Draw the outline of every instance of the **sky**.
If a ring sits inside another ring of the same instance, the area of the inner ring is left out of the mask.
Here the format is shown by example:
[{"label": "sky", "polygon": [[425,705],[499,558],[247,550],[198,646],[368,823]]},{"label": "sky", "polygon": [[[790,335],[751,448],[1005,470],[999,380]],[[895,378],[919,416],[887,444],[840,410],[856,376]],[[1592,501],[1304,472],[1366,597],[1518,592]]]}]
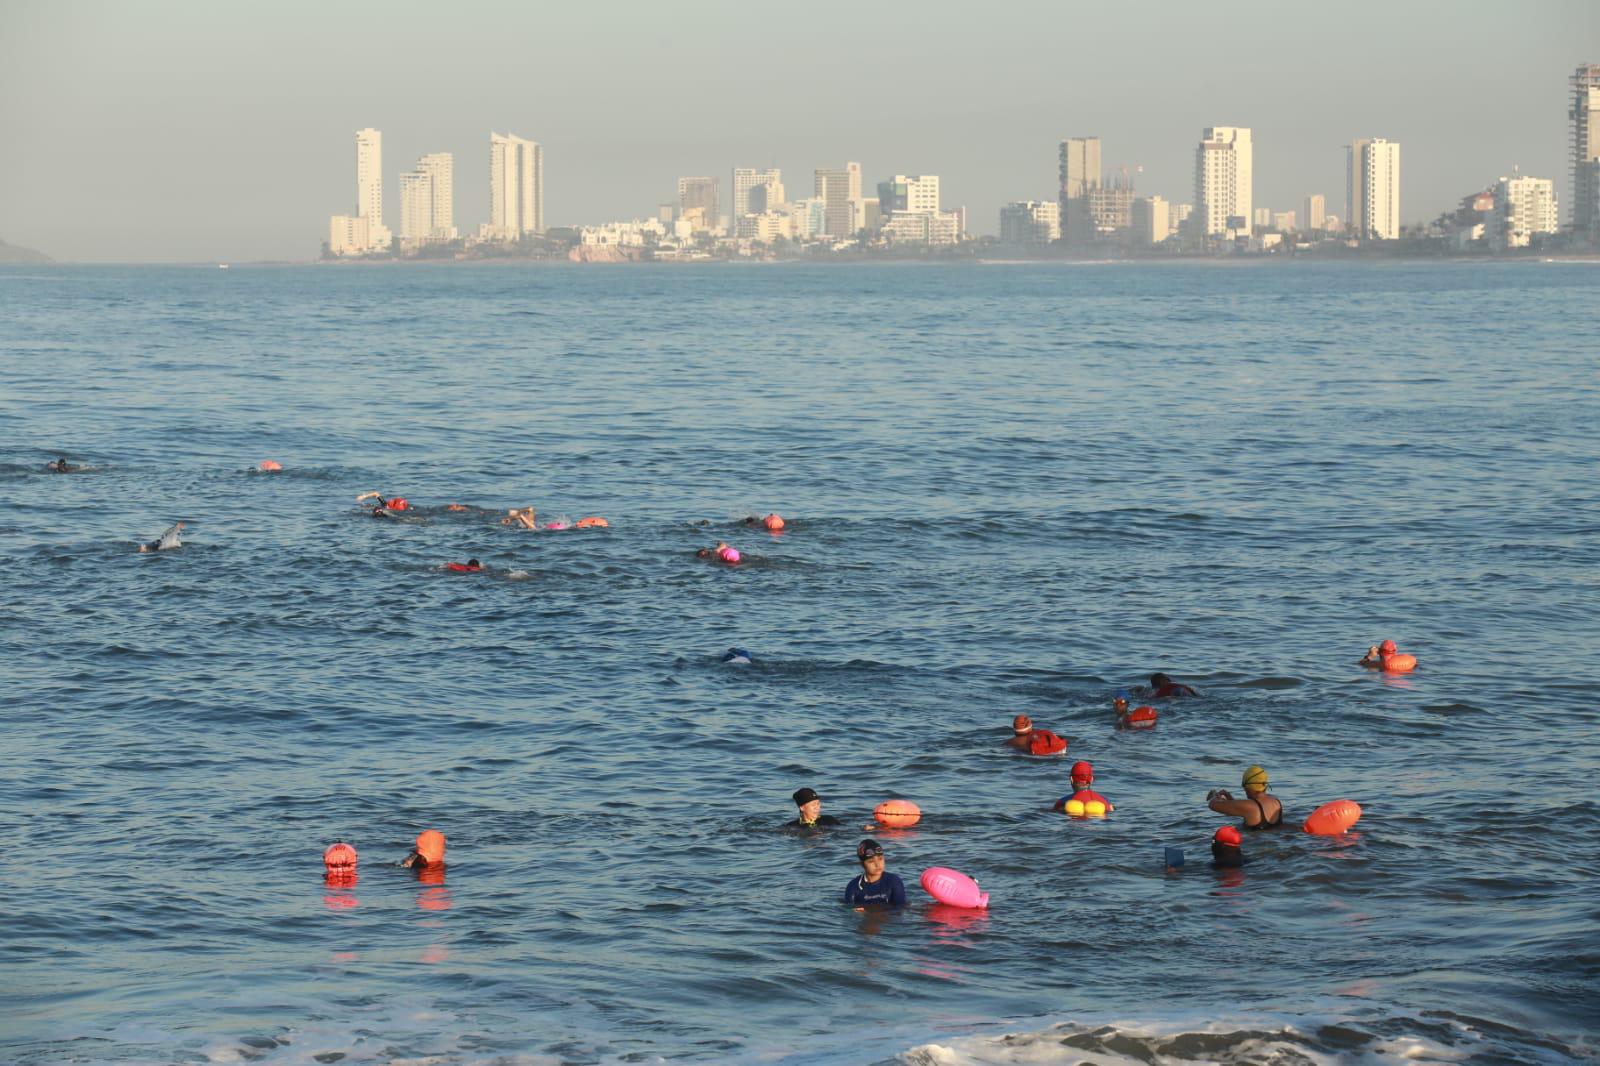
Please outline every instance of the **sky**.
[{"label": "sky", "polygon": [[1600,62],[1600,0],[1343,0],[1214,0],[1128,4],[1058,0],[759,3],[716,0],[547,2],[307,0],[0,0],[0,239],[70,261],[233,261],[315,259],[332,214],[355,213],[354,131],[367,125],[383,131],[385,223],[399,230],[398,175],[429,151],[454,153],[456,226],[467,233],[486,220],[489,131],[535,139],[545,147],[547,224],[561,226],[642,217],[675,196],[678,175],[717,175],[727,212],[733,166],[780,166],[790,199],[811,195],[813,169],[860,161],[867,195],[893,174],[939,174],[944,207],[967,206],[970,230],[993,234],[1004,202],[1056,198],[1058,142],[1069,136],[1100,136],[1106,169],[1130,168],[1140,193],[1191,202],[1194,148],[1204,126],[1251,126],[1255,137],[1255,206],[1299,211],[1306,193],[1324,193],[1331,213],[1344,214],[1345,145],[1362,136],[1401,143],[1401,221],[1429,220],[1513,169],[1556,180],[1564,215],[1570,190],[1566,82],[1579,62]]}]

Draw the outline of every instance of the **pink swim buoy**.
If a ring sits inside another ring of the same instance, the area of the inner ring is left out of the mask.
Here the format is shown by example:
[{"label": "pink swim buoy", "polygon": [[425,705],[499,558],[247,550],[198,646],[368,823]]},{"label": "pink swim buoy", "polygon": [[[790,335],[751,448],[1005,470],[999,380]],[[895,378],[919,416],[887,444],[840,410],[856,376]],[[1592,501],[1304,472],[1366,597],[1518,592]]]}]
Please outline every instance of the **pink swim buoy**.
[{"label": "pink swim buoy", "polygon": [[938,902],[958,907],[974,909],[987,908],[990,899],[989,894],[981,891],[975,881],[956,870],[940,867],[931,867],[923,871],[920,879],[922,887]]},{"label": "pink swim buoy", "polygon": [[738,564],[741,560],[741,554],[737,549],[730,547],[725,547],[717,550],[717,555],[724,563],[733,564]]}]

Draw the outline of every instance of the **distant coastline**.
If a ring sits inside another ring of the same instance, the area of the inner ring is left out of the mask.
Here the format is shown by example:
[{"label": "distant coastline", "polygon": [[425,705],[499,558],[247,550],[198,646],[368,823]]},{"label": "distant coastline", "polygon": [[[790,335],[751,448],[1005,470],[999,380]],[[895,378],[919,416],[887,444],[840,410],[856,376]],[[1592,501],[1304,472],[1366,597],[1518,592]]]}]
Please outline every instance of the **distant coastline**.
[{"label": "distant coastline", "polygon": [[30,248],[11,245],[0,238],[0,264],[33,264],[54,263],[54,259],[46,254]]}]

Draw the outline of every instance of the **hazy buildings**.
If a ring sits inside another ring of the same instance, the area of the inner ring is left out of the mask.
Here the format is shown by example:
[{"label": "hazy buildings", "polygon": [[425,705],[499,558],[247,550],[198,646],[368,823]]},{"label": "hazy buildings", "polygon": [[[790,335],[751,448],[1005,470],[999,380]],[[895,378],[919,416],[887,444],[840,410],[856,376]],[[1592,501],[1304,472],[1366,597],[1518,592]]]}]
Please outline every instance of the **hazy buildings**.
[{"label": "hazy buildings", "polygon": [[777,168],[762,170],[751,168],[734,168],[732,172],[732,214],[735,222],[746,214],[761,213],[782,202],[781,193],[776,200],[771,200],[770,192],[763,194],[761,206],[752,206],[751,195],[754,190],[771,185],[781,190],[781,171]]},{"label": "hazy buildings", "polygon": [[999,234],[1001,242],[1010,245],[1041,247],[1058,240],[1060,236],[1059,202],[1017,201],[1002,207],[999,218]]},{"label": "hazy buildings", "polygon": [[545,230],[542,145],[511,135],[490,134],[490,221],[484,229],[484,236],[499,240],[517,240],[524,236],[541,233]]},{"label": "hazy buildings", "polygon": [[880,182],[878,186],[878,202],[880,211],[886,215],[896,212],[936,212],[940,210],[939,176],[913,176],[897,175],[890,181]]},{"label": "hazy buildings", "polygon": [[1059,145],[1059,209],[1062,237],[1069,244],[1089,240],[1095,233],[1089,198],[1090,192],[1102,185],[1101,146],[1098,136],[1065,139]]},{"label": "hazy buildings", "polygon": [[1346,201],[1347,223],[1353,236],[1363,240],[1396,239],[1400,236],[1399,211],[1400,174],[1399,145],[1381,138],[1357,139],[1348,150],[1347,197]]},{"label": "hazy buildings", "polygon": [[1325,197],[1321,194],[1311,194],[1306,196],[1304,201],[1303,222],[1306,229],[1310,231],[1319,231],[1324,229],[1326,224],[1326,208]]},{"label": "hazy buildings", "polygon": [[1570,81],[1572,93],[1569,117],[1572,124],[1571,134],[1572,196],[1571,218],[1574,228],[1591,239],[1600,239],[1600,167],[1593,164],[1600,156],[1600,65],[1585,64],[1577,67]]},{"label": "hazy buildings", "polygon": [[814,195],[824,202],[826,214],[826,236],[847,237],[856,233],[860,208],[857,202],[861,200],[861,170],[859,162],[848,162],[843,169],[818,169],[814,171]]},{"label": "hazy buildings", "polygon": [[1285,212],[1276,212],[1272,213],[1271,225],[1273,229],[1285,233],[1296,231],[1296,214],[1293,210]]},{"label": "hazy buildings", "polygon": [[416,170],[400,174],[401,204],[401,221],[400,236],[403,241],[415,243],[453,240],[457,234],[453,224],[453,157],[448,153],[435,153],[420,158]]},{"label": "hazy buildings", "polygon": [[1493,207],[1484,234],[1492,248],[1499,250],[1528,247],[1537,235],[1557,233],[1559,220],[1554,183],[1551,179],[1518,176],[1509,178],[1500,177],[1493,190]]},{"label": "hazy buildings", "polygon": [[356,213],[352,216],[331,216],[328,245],[330,254],[337,256],[359,255],[388,249],[392,237],[382,222],[383,201],[382,188],[382,140],[380,130],[365,128],[356,132]]},{"label": "hazy buildings", "polygon": [[363,216],[332,216],[330,220],[330,229],[328,243],[329,254],[336,256],[362,255],[369,251],[369,233],[367,219]]},{"label": "hazy buildings", "polygon": [[720,195],[718,178],[709,176],[679,177],[678,184],[678,203],[679,217],[695,223],[698,229],[710,230],[720,227]]},{"label": "hazy buildings", "polygon": [[1171,205],[1158,195],[1134,200],[1131,213],[1131,226],[1134,243],[1139,246],[1151,246],[1159,244],[1168,238],[1172,230]]},{"label": "hazy buildings", "polygon": [[1253,225],[1255,230],[1259,231],[1273,228],[1273,210],[1268,207],[1255,207],[1253,214]]},{"label": "hazy buildings", "polygon": [[[939,178],[935,175],[896,175],[892,180],[878,184],[877,206],[882,220],[879,235],[889,244],[914,244],[941,245],[959,243],[964,229],[964,218],[960,212],[943,212],[940,208]],[[860,228],[866,228],[864,211],[859,219]],[[858,198],[854,203],[865,203]]]},{"label": "hazy buildings", "polygon": [[1251,231],[1253,201],[1253,148],[1250,128],[1213,127],[1205,129],[1196,153],[1195,174],[1196,213],[1192,216],[1196,233],[1201,236],[1230,238],[1249,235]]}]

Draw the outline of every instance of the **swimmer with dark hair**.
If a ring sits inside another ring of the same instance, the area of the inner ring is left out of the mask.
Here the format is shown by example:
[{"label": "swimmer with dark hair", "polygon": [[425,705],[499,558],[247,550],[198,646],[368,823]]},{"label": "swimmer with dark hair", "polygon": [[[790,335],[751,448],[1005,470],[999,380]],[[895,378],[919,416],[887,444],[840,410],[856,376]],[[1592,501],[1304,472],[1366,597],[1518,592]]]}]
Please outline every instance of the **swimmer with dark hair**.
[{"label": "swimmer with dark hair", "polygon": [[394,517],[396,513],[409,510],[411,506],[404,497],[386,498],[382,493],[374,491],[364,493],[356,497],[356,502],[360,503],[368,499],[377,499],[378,503],[369,511],[373,517]]},{"label": "swimmer with dark hair", "polygon": [[1252,830],[1275,828],[1282,825],[1283,813],[1281,803],[1277,797],[1268,794],[1269,780],[1267,772],[1260,765],[1252,765],[1244,771],[1241,782],[1246,792],[1246,799],[1234,799],[1226,789],[1214,790],[1207,795],[1208,806],[1211,810],[1241,818],[1245,829]]},{"label": "swimmer with dark hair", "polygon": [[865,839],[858,846],[856,855],[864,873],[850,881],[844,892],[844,902],[860,910],[873,906],[897,908],[906,906],[907,900],[905,886],[899,877],[887,872],[883,847],[875,839]]},{"label": "swimmer with dark hair", "polygon": [[445,563],[445,569],[451,572],[462,573],[474,573],[481,572],[484,568],[477,558],[473,558],[468,560],[465,564],[455,562]]},{"label": "swimmer with dark hair", "polygon": [[140,553],[164,551],[178,548],[182,546],[179,535],[184,527],[184,523],[180,521],[170,527],[156,540],[140,545],[138,549]]},{"label": "swimmer with dark hair", "polygon": [[62,457],[54,461],[46,464],[46,469],[52,472],[61,473],[70,473],[79,472],[84,468],[80,465],[70,463],[66,457]]},{"label": "swimmer with dark hair", "polygon": [[788,828],[799,830],[811,830],[842,825],[838,817],[822,814],[822,799],[815,790],[809,787],[803,787],[792,795],[798,810],[798,815],[795,821],[787,824]]},{"label": "swimmer with dark hair", "polygon": [[1195,697],[1200,694],[1190,686],[1175,682],[1167,674],[1157,672],[1151,675],[1150,679],[1151,699],[1163,699],[1179,697]]}]

